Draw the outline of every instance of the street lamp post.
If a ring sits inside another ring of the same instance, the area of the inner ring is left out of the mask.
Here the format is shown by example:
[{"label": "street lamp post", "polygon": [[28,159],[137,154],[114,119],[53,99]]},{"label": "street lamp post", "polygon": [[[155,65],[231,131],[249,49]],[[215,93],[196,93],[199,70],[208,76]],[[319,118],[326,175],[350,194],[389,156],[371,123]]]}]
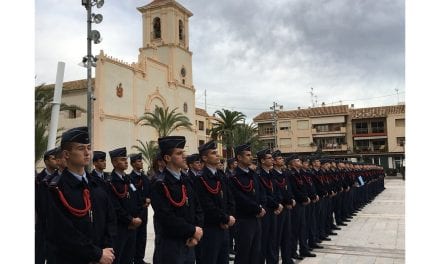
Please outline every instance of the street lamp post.
[{"label": "street lamp post", "polygon": [[[96,63],[97,59],[92,54],[92,40],[95,44],[99,44],[102,40],[99,31],[93,30],[91,24],[93,23],[98,24],[102,22],[103,16],[100,14],[92,14],[92,6],[97,6],[95,7],[100,8],[104,5],[104,0],[82,0],[82,5],[86,8],[87,14],[87,55],[83,59],[80,65],[87,68],[87,124],[89,135],[90,141],[93,146],[92,138],[93,140],[93,133],[92,120],[93,106],[92,101],[95,99],[93,95],[92,88],[92,66],[96,68]],[[89,167],[90,170],[92,166],[92,159],[90,159]]]},{"label": "street lamp post", "polygon": [[270,107],[270,110],[273,110],[272,116],[273,118],[273,125],[275,138],[274,141],[274,149],[278,149],[277,138],[277,112],[283,109],[283,105],[279,105],[278,103],[274,102],[273,101],[273,106]]}]

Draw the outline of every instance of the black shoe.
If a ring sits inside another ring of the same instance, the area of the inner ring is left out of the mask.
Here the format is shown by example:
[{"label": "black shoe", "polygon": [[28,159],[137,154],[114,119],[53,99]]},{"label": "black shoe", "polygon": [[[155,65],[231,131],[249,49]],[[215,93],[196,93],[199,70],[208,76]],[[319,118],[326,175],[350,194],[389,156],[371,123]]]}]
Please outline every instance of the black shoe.
[{"label": "black shoe", "polygon": [[351,222],[351,220],[350,219],[347,219],[343,220],[343,222]]},{"label": "black shoe", "polygon": [[353,217],[351,216],[349,216],[345,218],[349,219],[353,219]]},{"label": "black shoe", "polygon": [[306,253],[301,253],[300,256],[303,257],[316,257],[316,254],[309,252],[304,252]]},{"label": "black shoe", "polygon": [[340,228],[336,226],[337,227],[333,227],[332,230],[341,230],[341,228]]},{"label": "black shoe", "polygon": [[323,246],[316,244],[311,244],[313,245],[309,245],[310,250],[316,249],[320,249],[325,248]]},{"label": "black shoe", "polygon": [[321,238],[321,240],[326,241],[331,241],[331,239],[327,237],[323,237],[325,238]]},{"label": "black shoe", "polygon": [[342,222],[337,224],[339,225],[337,226],[346,226],[348,225]]},{"label": "black shoe", "polygon": [[304,258],[297,254],[294,254],[292,258],[299,260],[303,260]]}]

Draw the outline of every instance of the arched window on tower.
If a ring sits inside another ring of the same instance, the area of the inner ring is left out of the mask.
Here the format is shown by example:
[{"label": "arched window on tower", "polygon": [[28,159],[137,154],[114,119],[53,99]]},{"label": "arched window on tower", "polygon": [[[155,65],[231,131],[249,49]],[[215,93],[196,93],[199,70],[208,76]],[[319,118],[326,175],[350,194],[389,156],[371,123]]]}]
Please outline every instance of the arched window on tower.
[{"label": "arched window on tower", "polygon": [[160,38],[161,38],[161,22],[159,17],[155,17],[157,18],[154,18],[153,23],[154,37],[155,39]]},{"label": "arched window on tower", "polygon": [[184,28],[182,20],[179,20],[179,40],[183,41],[184,39]]}]

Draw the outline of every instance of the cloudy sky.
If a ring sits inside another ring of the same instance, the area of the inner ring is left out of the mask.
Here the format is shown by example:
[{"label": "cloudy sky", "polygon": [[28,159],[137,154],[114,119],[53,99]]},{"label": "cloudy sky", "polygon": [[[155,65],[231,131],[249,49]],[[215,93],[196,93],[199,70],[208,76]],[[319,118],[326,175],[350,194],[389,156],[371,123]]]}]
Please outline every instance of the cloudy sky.
[{"label": "cloudy sky", "polygon": [[[353,104],[357,107],[388,105],[405,99],[405,2],[400,0],[367,1],[363,0],[226,0],[218,1],[196,0],[179,0],[181,4],[193,12],[194,16],[190,18],[190,49],[193,53],[193,72],[197,106],[203,108],[205,104],[204,91],[207,91],[207,110],[211,115],[216,109],[226,108],[241,111],[250,119],[263,111],[267,111],[273,102],[283,105],[285,109],[294,109],[313,105],[310,93],[312,86],[316,96],[315,100],[320,106],[323,101],[328,105]],[[36,0],[35,5],[35,58],[36,84],[55,82],[57,61],[66,61],[65,81],[86,78],[86,70],[77,65],[86,53],[86,12],[79,0]],[[107,54],[128,62],[135,62],[142,39],[141,30],[141,15],[136,9],[152,0],[106,0],[103,7],[93,11],[104,15],[103,23],[92,26],[101,32],[103,40],[99,45],[93,45],[93,53],[98,54],[101,49]]]}]

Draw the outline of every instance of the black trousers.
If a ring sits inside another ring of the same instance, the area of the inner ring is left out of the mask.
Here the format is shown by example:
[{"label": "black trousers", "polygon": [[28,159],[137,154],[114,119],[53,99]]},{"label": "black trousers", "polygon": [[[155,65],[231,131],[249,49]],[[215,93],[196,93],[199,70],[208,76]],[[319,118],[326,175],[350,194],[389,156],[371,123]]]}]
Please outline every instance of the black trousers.
[{"label": "black trousers", "polygon": [[266,214],[262,220],[262,232],[261,247],[260,262],[258,263],[265,264],[263,263],[272,264],[278,263],[277,237],[277,217],[271,209],[268,209]]},{"label": "black trousers", "polygon": [[136,241],[134,258],[134,262],[135,264],[142,263],[145,256],[146,243],[147,239],[147,232],[148,208],[144,208],[142,214],[141,213],[142,224],[136,230]]},{"label": "black trousers", "polygon": [[[326,236],[325,230],[326,218],[328,207],[328,197],[322,197],[317,204],[317,208],[318,208],[316,216],[317,226],[317,236],[322,238]],[[309,240],[309,244],[310,246],[310,242]]]},{"label": "black trousers", "polygon": [[309,251],[307,242],[308,230],[310,222],[306,222],[306,207],[308,213],[310,209],[308,207],[311,205],[304,206],[301,204],[297,204],[292,210],[291,214],[292,222],[291,226],[292,228],[292,246],[293,252],[291,253],[296,253],[298,248],[299,243],[299,253],[305,253]]},{"label": "black trousers", "polygon": [[283,264],[293,264],[293,261],[291,260],[292,254],[292,244],[291,217],[291,213],[293,209],[288,209],[285,207],[281,214],[277,216],[277,239],[275,259],[277,264],[279,261],[279,256],[278,251],[281,250],[281,258]]},{"label": "black trousers", "polygon": [[206,264],[229,264],[229,234],[228,230],[221,229],[220,227],[203,227],[203,235],[200,246],[201,246],[201,263]]},{"label": "black trousers", "polygon": [[255,264],[259,262],[260,253],[261,249],[261,237],[262,233],[261,218],[242,218],[237,220],[236,224],[237,226],[237,238],[236,240],[237,252],[234,263],[237,264]]},{"label": "black trousers", "polygon": [[136,239],[136,230],[129,230],[126,226],[122,226],[118,225],[117,230],[117,237],[115,243],[115,257],[114,264],[129,264],[133,262],[134,258]]},{"label": "black trousers", "polygon": [[158,252],[158,259],[161,264],[194,264],[195,260],[194,247],[190,248],[185,245],[185,241],[181,239],[167,238],[162,236],[160,242]]},{"label": "black trousers", "polygon": [[315,203],[310,203],[306,208],[306,213],[307,231],[308,229],[307,236],[308,244],[311,244],[316,243],[318,236],[317,228],[316,215],[318,211],[319,213],[320,207],[320,203],[319,201]]},{"label": "black trousers", "polygon": [[36,227],[35,234],[35,264],[43,264],[45,263],[46,255],[46,241],[44,237],[43,230]]}]

